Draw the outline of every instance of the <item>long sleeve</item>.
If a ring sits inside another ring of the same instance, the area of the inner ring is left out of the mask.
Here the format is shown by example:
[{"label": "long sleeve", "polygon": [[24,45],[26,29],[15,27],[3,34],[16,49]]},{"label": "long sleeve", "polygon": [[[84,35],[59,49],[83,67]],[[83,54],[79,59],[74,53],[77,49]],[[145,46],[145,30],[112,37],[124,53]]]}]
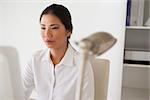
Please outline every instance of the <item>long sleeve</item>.
[{"label": "long sleeve", "polygon": [[25,97],[24,96],[25,100],[27,100],[31,94],[33,89],[34,89],[34,81],[32,69],[31,64],[31,62],[28,62],[24,67],[23,71],[22,72],[23,85],[24,89],[24,93]]}]

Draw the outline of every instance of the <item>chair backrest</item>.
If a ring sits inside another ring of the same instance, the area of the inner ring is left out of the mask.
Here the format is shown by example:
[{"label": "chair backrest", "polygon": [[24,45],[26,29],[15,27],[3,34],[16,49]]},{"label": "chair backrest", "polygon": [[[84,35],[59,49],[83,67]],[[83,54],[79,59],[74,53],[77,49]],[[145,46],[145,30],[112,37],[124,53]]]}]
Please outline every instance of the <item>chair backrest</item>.
[{"label": "chair backrest", "polygon": [[107,93],[108,87],[109,73],[109,60],[104,59],[100,59],[96,58],[94,59],[92,59],[92,64],[94,73],[95,85],[95,100],[107,100]]},{"label": "chair backrest", "polygon": [[0,46],[0,98],[3,100],[23,100],[23,90],[22,86],[20,70],[19,63],[19,59],[17,51],[15,48],[3,46]]}]

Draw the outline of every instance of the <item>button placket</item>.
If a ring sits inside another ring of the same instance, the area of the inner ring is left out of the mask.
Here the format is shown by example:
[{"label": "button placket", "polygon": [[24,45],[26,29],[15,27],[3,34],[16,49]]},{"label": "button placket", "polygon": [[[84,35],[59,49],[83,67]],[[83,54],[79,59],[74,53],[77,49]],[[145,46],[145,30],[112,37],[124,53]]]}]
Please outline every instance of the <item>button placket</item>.
[{"label": "button placket", "polygon": [[52,100],[53,100],[53,95],[55,84],[55,79],[56,81],[55,76],[55,71],[54,66],[50,61],[49,64],[50,66],[49,67],[51,72],[50,73],[50,82],[51,86],[50,84],[50,90],[49,99]]}]

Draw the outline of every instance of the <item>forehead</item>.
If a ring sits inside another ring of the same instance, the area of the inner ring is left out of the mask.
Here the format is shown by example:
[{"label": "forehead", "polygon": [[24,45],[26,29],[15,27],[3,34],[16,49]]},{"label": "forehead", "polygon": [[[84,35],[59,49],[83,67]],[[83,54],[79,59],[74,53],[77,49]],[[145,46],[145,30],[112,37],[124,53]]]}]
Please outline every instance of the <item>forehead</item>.
[{"label": "forehead", "polygon": [[45,25],[54,24],[62,24],[61,20],[56,16],[52,14],[44,14],[41,18],[41,19],[40,23]]}]

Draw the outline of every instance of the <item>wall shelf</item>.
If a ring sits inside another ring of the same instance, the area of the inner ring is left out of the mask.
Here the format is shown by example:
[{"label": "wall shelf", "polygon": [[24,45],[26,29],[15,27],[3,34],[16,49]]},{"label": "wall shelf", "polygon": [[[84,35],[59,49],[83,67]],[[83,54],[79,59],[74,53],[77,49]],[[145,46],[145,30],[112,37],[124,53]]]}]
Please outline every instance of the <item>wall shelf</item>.
[{"label": "wall shelf", "polygon": [[[125,31],[125,37],[124,56],[123,70],[122,90],[122,96],[121,100],[150,100],[150,76],[150,66],[149,62],[150,60],[150,59],[144,58],[147,57],[149,58],[149,54],[147,53],[145,55],[141,53],[141,54],[135,53],[136,52],[150,52],[150,44],[149,46],[150,40],[149,42],[150,36],[150,28],[149,24],[145,24],[148,22],[148,18],[150,17],[150,0],[127,0],[127,14],[126,19],[127,17],[126,24],[127,25],[132,25],[130,26],[126,26]],[[128,51],[135,52],[133,53],[129,53],[125,52]],[[145,64],[149,64],[148,66]],[[131,63],[130,61],[131,59]]]},{"label": "wall shelf", "polygon": [[134,50],[139,51],[145,51],[150,52],[150,50],[143,48],[127,48],[127,47],[123,50],[129,50],[133,51],[131,50],[136,51]]},{"label": "wall shelf", "polygon": [[143,68],[150,68],[150,65],[146,65],[138,64],[130,64],[124,63],[124,65],[123,63],[124,67],[133,67],[140,68],[138,67]]},{"label": "wall shelf", "polygon": [[126,29],[133,29],[146,30],[150,30],[150,26],[126,26]]}]

